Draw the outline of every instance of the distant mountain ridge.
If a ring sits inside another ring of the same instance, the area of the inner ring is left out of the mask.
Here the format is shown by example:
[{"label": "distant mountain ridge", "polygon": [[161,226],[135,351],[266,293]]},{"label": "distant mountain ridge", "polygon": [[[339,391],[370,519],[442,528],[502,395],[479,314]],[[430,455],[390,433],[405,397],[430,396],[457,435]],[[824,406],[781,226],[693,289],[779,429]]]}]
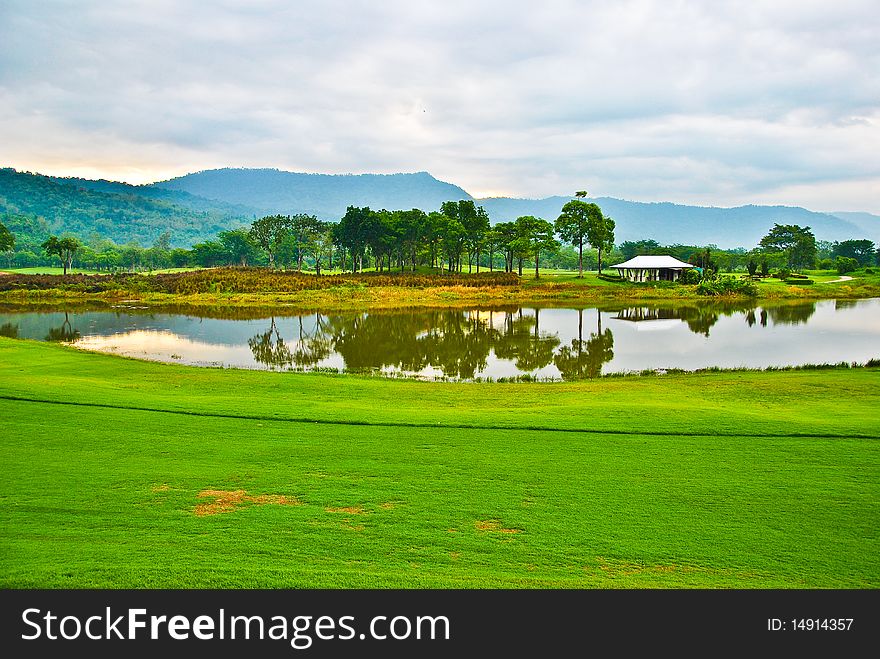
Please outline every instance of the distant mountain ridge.
[{"label": "distant mountain ridge", "polygon": [[[475,199],[459,186],[437,180],[428,173],[338,175],[293,173],[274,169],[220,169],[203,171],[152,184],[137,186],[119,182],[65,177],[50,177],[0,168],[0,211],[44,217],[52,232],[69,232],[84,238],[96,232],[121,244],[134,240],[149,246],[164,230],[171,230],[173,244],[183,246],[214,238],[220,230],[246,225],[260,215],[306,213],[336,222],[350,205],[392,210],[416,208],[431,212],[447,200],[472,199],[486,209],[492,222],[507,221],[523,215],[533,215],[553,221],[570,197],[556,196],[540,199],[495,198]],[[647,203],[601,197],[593,199],[616,222],[615,241],[654,239],[663,244],[714,244],[722,248],[754,247],[774,223],[810,226],[818,239],[828,241],[867,238],[880,243],[880,216],[855,212],[817,213],[800,207],[751,205],[732,208],[701,207],[669,203]]]},{"label": "distant mountain ridge", "polygon": [[[663,244],[714,244],[723,248],[754,247],[775,223],[810,226],[818,240],[838,241],[858,237],[880,241],[880,218],[866,213],[856,215],[876,218],[872,226],[869,219],[861,218],[859,222],[854,221],[846,214],[842,217],[808,210],[800,207],[751,205],[729,208],[692,206],[662,202],[636,202],[604,197],[587,200],[597,203],[606,215],[615,219],[615,238],[618,243],[628,240],[654,239]],[[503,198],[477,199],[494,221],[508,221],[522,215],[534,215],[553,220],[570,197],[550,197],[538,200]]]},{"label": "distant mountain ridge", "polygon": [[271,169],[225,169],[203,171],[156,183],[152,187],[189,193],[196,196],[254,208],[269,213],[310,213],[326,220],[337,220],[345,213],[348,206],[368,206],[372,208],[402,209],[419,208],[430,210],[438,209],[444,201],[472,198],[463,188],[436,179],[426,172],[387,174],[350,174],[338,175],[297,173]]}]

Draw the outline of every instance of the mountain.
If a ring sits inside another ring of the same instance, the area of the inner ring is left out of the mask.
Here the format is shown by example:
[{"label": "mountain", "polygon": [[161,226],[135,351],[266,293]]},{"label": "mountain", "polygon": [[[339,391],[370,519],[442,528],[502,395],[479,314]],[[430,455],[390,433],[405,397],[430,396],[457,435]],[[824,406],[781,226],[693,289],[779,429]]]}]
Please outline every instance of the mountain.
[{"label": "mountain", "polygon": [[235,169],[227,168],[199,172],[153,184],[153,187],[165,190],[185,192],[195,196],[258,209],[265,213],[309,213],[326,220],[338,220],[350,205],[392,210],[418,208],[436,211],[445,200],[472,199],[462,188],[436,179],[426,172],[383,175],[377,174],[343,175],[309,174],[282,171],[275,169]]},{"label": "mountain", "polygon": [[[663,244],[714,244],[722,248],[754,247],[775,223],[810,226],[818,240],[840,241],[855,238],[869,238],[876,241],[880,240],[880,222],[870,232],[870,225],[849,218],[810,211],[799,207],[750,205],[732,208],[689,206],[670,203],[646,203],[602,197],[588,200],[597,203],[606,215],[612,217],[616,222],[615,238],[618,243],[628,240],[654,239]],[[553,221],[570,197],[550,197],[536,200],[504,198],[478,199],[477,203],[485,208],[493,222],[508,221],[522,215],[533,215]]]},{"label": "mountain", "polygon": [[42,175],[16,171],[10,168],[2,168],[0,172],[0,212],[43,219],[42,225],[52,234],[70,233],[84,239],[96,233],[122,245],[134,240],[145,246],[151,245],[162,232],[170,230],[174,246],[189,246],[195,242],[215,238],[217,231],[249,223],[253,217],[239,216],[216,208],[217,203],[205,200],[208,210],[195,210],[158,198],[151,197],[152,192],[139,191],[140,187],[110,182],[84,182],[76,179],[61,183]]},{"label": "mountain", "polygon": [[[104,180],[51,177],[0,168],[0,213],[27,215],[36,222],[18,224],[56,233],[68,232],[85,239],[96,232],[121,244],[134,240],[147,247],[165,230],[170,230],[174,246],[190,247],[195,242],[213,239],[219,231],[249,224],[254,218],[268,214],[310,213],[337,222],[350,204],[374,208],[438,210],[444,200],[473,199],[463,188],[437,180],[428,173],[342,175],[302,174],[269,169],[221,169],[204,171],[157,183],[139,186]],[[714,244],[722,248],[754,247],[775,223],[810,226],[818,240],[870,239],[880,243],[880,216],[857,212],[819,213],[798,207],[749,205],[733,208],[700,207],[668,203],[645,203],[603,197],[591,199],[616,221],[615,241],[654,239],[663,244]],[[555,196],[542,199],[492,198],[474,200],[486,209],[493,224],[530,214],[553,221],[570,197]]]},{"label": "mountain", "polygon": [[829,214],[844,220],[856,225],[862,229],[864,233],[864,237],[870,238],[876,242],[880,242],[880,216],[865,212],[848,212],[840,211]]}]

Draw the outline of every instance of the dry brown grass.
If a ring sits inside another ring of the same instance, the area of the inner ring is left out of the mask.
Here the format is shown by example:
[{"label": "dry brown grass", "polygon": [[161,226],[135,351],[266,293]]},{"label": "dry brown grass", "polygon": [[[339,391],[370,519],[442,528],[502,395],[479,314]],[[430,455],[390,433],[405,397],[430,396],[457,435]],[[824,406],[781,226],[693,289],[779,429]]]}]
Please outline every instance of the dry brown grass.
[{"label": "dry brown grass", "polygon": [[244,504],[265,505],[269,504],[280,505],[301,505],[300,501],[295,497],[274,494],[250,495],[244,490],[229,491],[206,489],[197,494],[201,498],[214,498],[213,502],[197,504],[193,513],[198,516],[212,515],[234,511],[238,507]]},{"label": "dry brown grass", "polygon": [[499,520],[491,519],[493,520],[479,520],[475,522],[475,528],[480,531],[511,534],[522,533],[521,529],[506,528],[502,527]]}]

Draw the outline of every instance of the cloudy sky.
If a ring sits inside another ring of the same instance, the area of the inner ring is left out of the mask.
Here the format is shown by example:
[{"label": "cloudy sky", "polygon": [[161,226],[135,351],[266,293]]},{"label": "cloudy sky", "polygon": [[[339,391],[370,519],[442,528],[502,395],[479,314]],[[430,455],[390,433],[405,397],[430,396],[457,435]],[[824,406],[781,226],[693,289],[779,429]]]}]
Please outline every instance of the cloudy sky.
[{"label": "cloudy sky", "polygon": [[880,214],[880,21],[877,0],[655,1],[373,1],[298,0],[71,2],[0,0],[0,165],[45,173],[147,182],[214,167],[268,167],[307,172],[343,173],[428,171],[477,195],[546,196],[585,189],[595,196],[727,206],[748,203],[780,203],[822,210],[866,210]]}]

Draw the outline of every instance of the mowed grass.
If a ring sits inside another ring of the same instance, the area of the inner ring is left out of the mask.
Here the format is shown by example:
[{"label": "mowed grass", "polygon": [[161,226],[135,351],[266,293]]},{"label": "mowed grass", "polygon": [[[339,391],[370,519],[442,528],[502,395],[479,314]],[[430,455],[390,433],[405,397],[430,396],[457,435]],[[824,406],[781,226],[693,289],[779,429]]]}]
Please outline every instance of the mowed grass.
[{"label": "mowed grass", "polygon": [[3,453],[0,505],[0,587],[747,587],[877,587],[880,583],[880,448],[880,372],[876,369],[712,374],[617,378],[574,384],[447,384],[337,376],[201,369],[133,361],[37,343],[0,339],[0,437]]}]

